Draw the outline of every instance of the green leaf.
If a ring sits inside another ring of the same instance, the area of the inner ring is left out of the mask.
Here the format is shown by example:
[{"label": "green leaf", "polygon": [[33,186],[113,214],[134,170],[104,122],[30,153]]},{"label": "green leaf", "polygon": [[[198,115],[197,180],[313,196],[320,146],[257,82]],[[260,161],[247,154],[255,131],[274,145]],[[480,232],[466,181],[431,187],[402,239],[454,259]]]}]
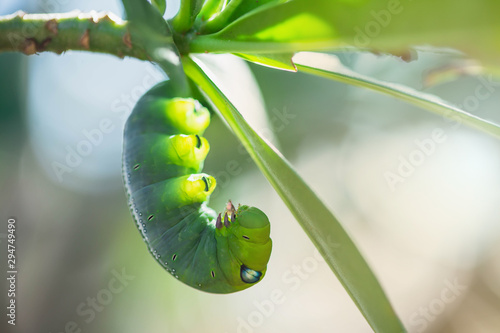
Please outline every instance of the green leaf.
[{"label": "green leaf", "polygon": [[289,1],[291,0],[265,0],[255,1],[235,0],[231,0],[225,4],[225,6],[220,7],[218,12],[208,17],[208,21],[203,24],[200,30],[203,34],[212,33],[220,30],[236,19],[250,12],[255,12],[259,9],[269,8],[276,5]]},{"label": "green leaf", "polygon": [[276,53],[293,52],[305,48],[307,44],[313,44],[312,48],[316,49],[322,44],[321,48],[332,47],[332,41],[336,35],[332,31],[332,27],[314,12],[316,7],[307,2],[297,0],[287,2],[273,6],[266,6],[240,18],[219,32],[211,35],[196,37],[191,43],[191,52],[199,52],[198,47],[205,45],[210,48],[204,48],[203,52],[214,48],[219,52],[250,53]]},{"label": "green leaf", "polygon": [[165,15],[164,14],[166,10],[166,0],[151,0],[151,3],[157,8],[161,15]]},{"label": "green leaf", "polygon": [[476,1],[460,0],[428,0],[410,1],[388,0],[293,0],[288,2],[253,12],[241,17],[217,33],[194,38],[191,42],[191,52],[223,52],[252,54],[294,52],[312,50],[330,50],[349,47],[395,53],[405,52],[409,47],[428,44],[437,47],[448,47],[461,50],[488,63],[500,65],[500,21],[497,16],[500,11],[500,2],[496,0],[480,0]]},{"label": "green leaf", "polygon": [[420,107],[439,115],[467,125],[499,138],[500,138],[500,125],[488,121],[467,112],[456,107],[434,95],[418,91],[409,87],[402,85],[378,80],[355,72],[343,66],[339,59],[333,55],[305,52],[296,55],[293,59],[299,71],[305,72],[333,80],[369,89],[391,96]]},{"label": "green leaf", "polygon": [[[239,111],[250,125],[254,129],[258,132],[267,134],[265,138],[277,146],[279,143],[273,131],[269,131],[273,126],[266,108],[260,87],[246,61],[230,54],[218,55],[206,55],[196,55],[196,61],[203,63],[204,68],[208,68],[207,74],[212,81],[233,104]],[[207,101],[206,105],[211,105]],[[207,98],[203,97],[204,101]]]},{"label": "green leaf", "polygon": [[167,24],[160,13],[146,0],[122,0],[124,7],[127,20],[129,20],[134,27],[160,36],[170,36],[171,34]]},{"label": "green leaf", "polygon": [[228,23],[232,22],[242,16],[253,12],[258,9],[267,8],[283,3],[290,1],[291,0],[261,0],[257,1],[243,1],[228,19]]},{"label": "green leaf", "polygon": [[265,66],[273,68],[287,71],[296,72],[297,70],[292,60],[293,53],[268,54],[253,54],[235,53],[234,55],[238,56],[248,61]]},{"label": "green leaf", "polygon": [[[125,9],[126,15],[130,23],[128,28],[134,32],[133,36],[138,36],[152,60],[156,62],[176,84],[174,86],[177,90],[177,95],[182,96],[189,95],[190,90],[186,76],[182,67],[179,52],[173,40],[171,30],[168,24],[163,18],[159,11],[152,6],[147,0],[122,0]],[[132,45],[135,40],[131,40]]]},{"label": "green leaf", "polygon": [[222,115],[263,173],[296,218],[338,278],[369,323],[376,332],[404,332],[405,330],[392,308],[378,281],[355,245],[335,217],[296,172],[285,158],[279,152],[260,137],[247,123],[241,115],[193,59],[184,57],[183,62],[188,75],[204,92]]}]

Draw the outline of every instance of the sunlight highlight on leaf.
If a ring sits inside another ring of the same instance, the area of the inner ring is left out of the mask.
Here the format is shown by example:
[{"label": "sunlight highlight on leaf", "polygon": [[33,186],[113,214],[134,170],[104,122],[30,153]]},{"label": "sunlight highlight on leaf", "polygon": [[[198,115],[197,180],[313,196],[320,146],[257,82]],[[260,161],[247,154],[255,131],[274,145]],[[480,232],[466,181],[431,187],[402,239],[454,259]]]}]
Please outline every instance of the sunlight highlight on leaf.
[{"label": "sunlight highlight on leaf", "polygon": [[345,67],[336,56],[327,54],[306,52],[302,52],[295,55],[293,59],[299,71],[311,74],[360,87],[367,88],[399,99],[432,112],[440,116],[454,120],[494,136],[500,139],[500,125],[481,118],[458,108],[438,97],[428,93],[421,92],[409,87],[399,84],[378,80],[355,72]]},{"label": "sunlight highlight on leaf", "polygon": [[292,72],[296,72],[297,70],[292,60],[293,53],[272,54],[253,54],[235,53],[235,55],[244,59],[251,62],[264,66],[273,68]]}]

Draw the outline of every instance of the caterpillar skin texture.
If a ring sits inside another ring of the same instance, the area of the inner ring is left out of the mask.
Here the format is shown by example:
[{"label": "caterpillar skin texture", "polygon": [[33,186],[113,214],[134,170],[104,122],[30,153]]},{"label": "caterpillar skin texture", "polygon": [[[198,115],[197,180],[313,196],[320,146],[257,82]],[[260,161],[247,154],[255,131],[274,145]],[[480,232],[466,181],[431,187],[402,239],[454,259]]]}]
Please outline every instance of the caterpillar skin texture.
[{"label": "caterpillar skin texture", "polygon": [[231,293],[245,289],[259,282],[265,274],[271,251],[270,224],[266,215],[256,207],[240,206],[237,210],[230,201],[223,215],[207,207],[207,202],[216,185],[215,178],[201,172],[204,161],[209,151],[209,143],[201,136],[210,123],[210,112],[197,101],[191,98],[165,97],[172,96],[170,82],[165,82],[158,85],[144,95],[137,103],[125,126],[123,163],[124,179],[131,211],[144,240],[156,260],[170,273],[185,284],[203,291],[214,293]]}]

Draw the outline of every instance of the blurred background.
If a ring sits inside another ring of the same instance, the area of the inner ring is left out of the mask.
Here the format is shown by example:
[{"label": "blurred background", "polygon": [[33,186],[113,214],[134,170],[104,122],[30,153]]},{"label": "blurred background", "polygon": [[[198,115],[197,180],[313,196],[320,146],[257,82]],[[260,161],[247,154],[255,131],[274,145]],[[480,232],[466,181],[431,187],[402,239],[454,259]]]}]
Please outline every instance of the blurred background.
[{"label": "blurred background", "polygon": [[[28,57],[17,54],[0,54],[0,173],[2,222],[0,226],[1,270],[6,271],[6,220],[13,215],[17,221],[18,308],[15,328],[1,321],[0,332],[240,332],[372,332],[367,323],[291,214],[223,123],[215,116],[206,135],[212,147],[204,169],[219,180],[210,205],[220,211],[227,199],[261,208],[271,219],[274,246],[266,277],[259,285],[235,294],[221,296],[202,293],[176,281],[151,258],[129,213],[121,178],[122,131],[125,120],[137,99],[164,76],[153,64],[110,56],[69,52],[60,57],[49,53]],[[205,56],[228,94],[262,136],[274,142],[341,221],[363,252],[409,332],[500,332],[500,141],[397,100],[368,91],[301,74],[287,73],[252,65],[230,56]],[[409,64],[395,57],[343,53],[338,55],[344,64],[357,71],[387,81],[397,82],[438,95],[472,113],[499,123],[500,82],[487,76],[440,75],[444,68],[459,61],[457,55],[421,51]],[[28,12],[60,12],[72,10],[110,10],[122,16],[119,1],[1,0],[0,15],[22,9]],[[178,2],[169,0],[168,17],[178,10]],[[102,123],[112,124],[103,132]],[[4,310],[8,299],[2,295]]]}]

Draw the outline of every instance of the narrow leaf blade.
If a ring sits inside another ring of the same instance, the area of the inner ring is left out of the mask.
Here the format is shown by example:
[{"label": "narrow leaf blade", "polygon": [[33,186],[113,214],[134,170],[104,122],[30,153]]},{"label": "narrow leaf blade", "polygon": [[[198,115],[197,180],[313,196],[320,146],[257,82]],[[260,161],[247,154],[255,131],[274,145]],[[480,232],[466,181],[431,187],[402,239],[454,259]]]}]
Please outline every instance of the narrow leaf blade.
[{"label": "narrow leaf blade", "polygon": [[166,0],[152,0],[151,3],[157,8],[161,15],[164,15],[166,10]]},{"label": "narrow leaf blade", "polygon": [[432,112],[440,116],[445,117],[477,129],[494,136],[500,139],[500,125],[481,118],[458,108],[436,96],[428,93],[421,92],[409,87],[393,83],[375,79],[355,72],[343,66],[336,56],[325,54],[305,52],[296,55],[293,59],[295,64],[300,71],[337,81],[350,84],[356,86],[370,89],[399,99]]},{"label": "narrow leaf blade", "polygon": [[267,54],[253,54],[235,53],[235,55],[244,59],[251,62],[268,67],[292,72],[296,72],[297,70],[292,60],[293,53]]},{"label": "narrow leaf blade", "polygon": [[228,23],[233,21],[244,15],[251,14],[255,13],[256,10],[264,8],[269,8],[276,5],[290,1],[291,0],[260,0],[258,1],[243,1],[233,13],[228,21]]},{"label": "narrow leaf blade", "polygon": [[171,35],[167,25],[161,14],[146,0],[122,0],[127,20],[133,23],[136,27],[141,29],[150,30],[150,32],[154,32],[161,35]]},{"label": "narrow leaf blade", "polygon": [[251,128],[240,114],[199,66],[189,58],[183,58],[184,65],[188,75],[204,92],[223,116],[256,163],[301,225],[338,278],[369,323],[376,332],[406,332],[403,327],[375,276],[353,242],[335,217],[296,172],[285,158],[273,147],[266,142]]}]

